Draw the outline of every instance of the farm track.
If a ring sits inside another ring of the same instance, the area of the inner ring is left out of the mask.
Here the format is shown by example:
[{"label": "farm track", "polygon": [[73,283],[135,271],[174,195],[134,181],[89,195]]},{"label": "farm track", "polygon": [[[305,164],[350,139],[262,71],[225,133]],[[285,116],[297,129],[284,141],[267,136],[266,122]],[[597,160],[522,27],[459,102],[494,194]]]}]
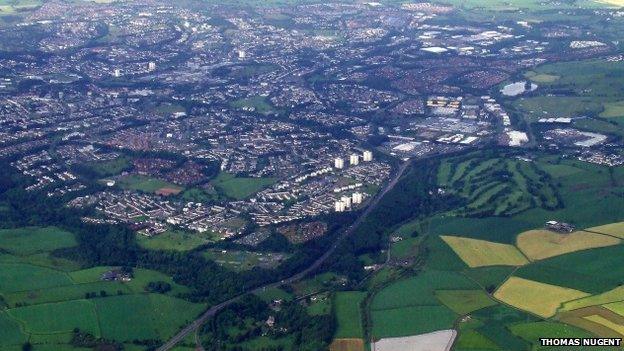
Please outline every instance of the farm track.
[{"label": "farm track", "polygon": [[[166,351],[170,350],[189,335],[190,333],[195,332],[209,319],[214,316],[220,311],[236,302],[248,294],[261,292],[266,289],[275,288],[284,285],[293,283],[302,279],[320,267],[336,250],[345,239],[354,233],[357,228],[363,223],[366,218],[377,206],[382,198],[391,190],[395,187],[409,165],[411,161],[407,161],[402,163],[394,174],[392,178],[380,192],[372,199],[370,203],[354,223],[349,226],[336,240],[325,253],[304,270],[288,278],[262,286],[246,292],[214,306],[204,312],[201,316],[184,328],[168,341],[157,349],[157,351]],[[202,349],[200,344],[198,349]]]}]

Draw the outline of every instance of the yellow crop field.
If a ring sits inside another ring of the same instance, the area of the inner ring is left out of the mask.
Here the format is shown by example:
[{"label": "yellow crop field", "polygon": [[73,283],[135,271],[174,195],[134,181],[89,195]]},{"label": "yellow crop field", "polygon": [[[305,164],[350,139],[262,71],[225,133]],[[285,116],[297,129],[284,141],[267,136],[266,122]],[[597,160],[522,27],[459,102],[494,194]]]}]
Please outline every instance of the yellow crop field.
[{"label": "yellow crop field", "polygon": [[600,294],[594,295],[580,299],[567,302],[563,305],[562,310],[566,311],[570,311],[575,310],[582,308],[607,304],[619,301],[624,301],[624,285]]},{"label": "yellow crop field", "polygon": [[624,7],[624,0],[598,0],[597,2],[606,4],[611,5],[617,6]]},{"label": "yellow crop field", "polygon": [[624,302],[620,301],[603,305],[603,307],[604,307],[620,316],[624,319]]},{"label": "yellow crop field", "polygon": [[609,236],[581,231],[565,234],[561,234],[546,230],[531,230],[519,234],[517,238],[517,247],[531,260],[539,260],[572,252],[593,248],[615,245],[619,244],[622,240]]},{"label": "yellow crop field", "polygon": [[624,238],[624,222],[618,222],[605,225],[589,228],[585,230],[587,231],[615,236],[620,238]]},{"label": "yellow crop field", "polygon": [[590,296],[587,293],[572,289],[520,278],[516,277],[511,277],[495,292],[494,297],[502,302],[545,318],[553,316],[557,310],[564,302]]},{"label": "yellow crop field", "polygon": [[617,323],[614,322],[599,315],[593,315],[584,317],[583,318],[589,321],[599,324],[616,332],[619,334],[624,336],[624,325]]},{"label": "yellow crop field", "polygon": [[471,267],[493,266],[497,265],[520,266],[529,262],[516,247],[512,245],[505,244],[475,239],[452,236],[440,236],[466,264]]}]

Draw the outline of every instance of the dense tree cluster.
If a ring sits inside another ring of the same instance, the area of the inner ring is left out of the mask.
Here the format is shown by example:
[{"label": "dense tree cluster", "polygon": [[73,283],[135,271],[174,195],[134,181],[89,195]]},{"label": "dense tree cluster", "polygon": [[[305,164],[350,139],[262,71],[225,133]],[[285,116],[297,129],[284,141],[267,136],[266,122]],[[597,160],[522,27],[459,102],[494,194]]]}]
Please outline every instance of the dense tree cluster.
[{"label": "dense tree cluster", "polygon": [[[312,316],[307,313],[305,308],[298,301],[282,302],[277,306],[273,305],[272,308],[266,303],[254,295],[249,295],[237,303],[223,310],[208,322],[205,325],[202,331],[204,348],[210,351],[243,351],[251,349],[241,346],[246,342],[261,335],[276,340],[287,336],[292,337],[293,349],[305,351],[323,350],[327,348],[333,336],[334,330],[334,318],[330,315]],[[282,346],[266,347],[266,351],[274,351],[283,350]]]}]

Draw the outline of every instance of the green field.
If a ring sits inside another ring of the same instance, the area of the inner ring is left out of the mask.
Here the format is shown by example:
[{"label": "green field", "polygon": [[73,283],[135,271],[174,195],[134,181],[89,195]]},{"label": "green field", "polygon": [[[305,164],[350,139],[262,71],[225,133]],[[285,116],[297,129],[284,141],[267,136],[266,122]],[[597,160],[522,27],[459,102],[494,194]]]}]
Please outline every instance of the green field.
[{"label": "green field", "polygon": [[71,301],[43,304],[11,309],[7,311],[10,316],[24,325],[25,329],[24,331],[30,334],[46,334],[71,333],[73,329],[77,327],[98,337],[101,336],[98,320],[94,304],[88,300],[75,300]]},{"label": "green field", "polygon": [[362,292],[353,291],[351,292],[337,292],[334,297],[334,302],[333,300],[337,322],[337,328],[334,338],[363,338],[364,334],[360,305],[366,294]]},{"label": "green field", "polygon": [[132,165],[129,158],[121,156],[113,160],[104,161],[100,162],[92,162],[87,164],[88,167],[100,177],[105,177],[114,176],[119,174],[132,168]]},{"label": "green field", "polygon": [[416,276],[393,283],[379,292],[375,297],[370,308],[376,310],[395,309],[408,306],[416,306],[439,305],[440,303],[435,294],[435,290],[466,289],[474,289],[479,287],[475,283],[460,273],[445,271],[437,271],[429,270],[423,272]]},{"label": "green field", "polygon": [[16,263],[0,263],[0,292],[5,293],[29,290],[37,290],[73,284],[67,273],[48,268],[36,266],[28,264]]},{"label": "green field", "polygon": [[259,178],[239,177],[226,173],[220,173],[212,182],[216,190],[228,197],[238,200],[247,199],[259,191],[275,183],[275,179],[271,178]]},{"label": "green field", "polygon": [[624,72],[624,62],[611,62],[601,59],[590,59],[588,60],[556,63],[540,66],[526,73],[526,77],[538,83],[540,87],[537,92],[538,96],[516,99],[511,102],[511,107],[531,123],[540,118],[547,117],[591,117],[575,120],[573,124],[580,129],[623,136],[624,116],[624,86],[619,78]]},{"label": "green field", "polygon": [[153,193],[160,189],[165,188],[173,189],[181,191],[183,188],[174,184],[159,179],[138,175],[129,175],[122,177],[118,180],[117,185],[123,189],[140,191],[147,193]]},{"label": "green field", "polygon": [[32,255],[37,253],[75,246],[77,244],[73,234],[54,227],[28,227],[26,228],[8,229],[0,230],[0,248],[7,251],[12,254],[20,256]]},{"label": "green field", "polygon": [[435,292],[435,296],[446,306],[459,315],[465,315],[471,312],[498,304],[490,298],[483,290],[439,290]]},{"label": "green field", "polygon": [[551,284],[564,286],[596,294],[603,293],[624,284],[624,268],[620,263],[624,253],[624,245],[614,246],[582,251],[555,257],[534,263],[520,268],[516,274],[521,277]]},{"label": "green field", "polygon": [[549,348],[540,346],[539,339],[545,336],[556,338],[592,337],[592,334],[588,332],[572,326],[560,323],[545,321],[538,322],[524,323],[511,325],[510,329],[513,334],[529,342],[533,345],[535,350],[543,350]]},{"label": "green field", "polygon": [[[137,337],[148,339],[166,339],[204,309],[205,305],[182,300],[174,297],[189,292],[189,288],[173,282],[172,278],[159,272],[145,269],[135,269],[133,279],[127,282],[101,281],[101,275],[114,267],[97,267],[79,270],[76,264],[51,256],[51,251],[77,244],[72,234],[55,228],[36,228],[32,227],[0,231],[2,250],[6,251],[0,255],[0,350],[20,350],[23,343],[28,340],[35,345],[34,350],[70,350],[68,343],[75,327],[96,336],[118,341],[133,340]],[[164,282],[170,284],[171,290],[164,294],[148,294],[144,288],[151,282]]]},{"label": "green field", "polygon": [[452,328],[453,324],[458,315],[444,306],[409,306],[394,309],[376,310],[372,310],[372,335],[374,339],[390,337],[397,337],[414,335]]},{"label": "green field", "polygon": [[204,305],[191,303],[186,301],[158,294],[150,294],[148,295],[132,295],[116,296],[94,300],[97,310],[103,336],[114,340],[155,339],[164,340],[171,336],[182,326],[193,320],[204,309]]},{"label": "green field", "polygon": [[218,239],[217,235],[211,232],[199,233],[192,233],[179,230],[167,230],[169,231],[150,237],[139,234],[136,236],[138,245],[150,250],[161,250],[188,251],[196,248],[199,246],[213,242]]},{"label": "green field", "polygon": [[262,114],[266,114],[274,112],[275,110],[274,108],[266,98],[260,96],[256,96],[250,98],[237,100],[231,103],[232,107],[240,109],[252,109],[256,112]]}]

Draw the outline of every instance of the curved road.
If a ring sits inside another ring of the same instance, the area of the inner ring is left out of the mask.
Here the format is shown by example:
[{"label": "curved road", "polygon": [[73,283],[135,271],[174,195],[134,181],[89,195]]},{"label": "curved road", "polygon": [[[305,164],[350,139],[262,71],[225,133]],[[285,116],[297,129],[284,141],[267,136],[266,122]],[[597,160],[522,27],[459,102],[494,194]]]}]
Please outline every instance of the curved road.
[{"label": "curved road", "polygon": [[157,351],[166,351],[170,350],[174,347],[191,333],[199,329],[207,320],[215,315],[221,310],[237,301],[247,294],[261,292],[266,289],[277,287],[295,282],[303,278],[320,267],[336,250],[341,243],[354,232],[378,204],[381,199],[395,186],[409,165],[409,161],[402,163],[382,191],[377,194],[355,222],[350,225],[336,240],[332,246],[310,266],[304,270],[286,279],[265,285],[246,292],[231,299],[214,306],[207,310],[198,318],[179,332],[167,342],[158,348]]}]

